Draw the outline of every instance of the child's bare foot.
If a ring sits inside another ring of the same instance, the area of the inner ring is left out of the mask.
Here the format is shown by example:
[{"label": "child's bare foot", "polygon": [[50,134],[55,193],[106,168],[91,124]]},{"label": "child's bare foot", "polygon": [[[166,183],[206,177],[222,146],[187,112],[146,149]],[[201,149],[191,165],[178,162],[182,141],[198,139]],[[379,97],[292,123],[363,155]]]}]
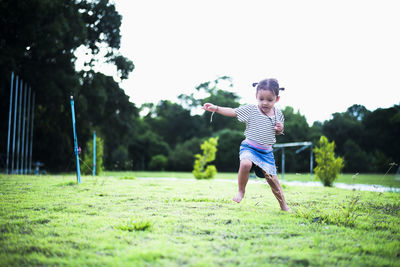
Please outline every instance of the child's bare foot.
[{"label": "child's bare foot", "polygon": [[238,192],[238,194],[233,198],[233,202],[234,201],[238,203],[240,203],[244,196],[244,192]]},{"label": "child's bare foot", "polygon": [[289,212],[290,214],[291,210],[288,206],[284,206],[286,207],[281,207],[281,210],[287,212]]}]

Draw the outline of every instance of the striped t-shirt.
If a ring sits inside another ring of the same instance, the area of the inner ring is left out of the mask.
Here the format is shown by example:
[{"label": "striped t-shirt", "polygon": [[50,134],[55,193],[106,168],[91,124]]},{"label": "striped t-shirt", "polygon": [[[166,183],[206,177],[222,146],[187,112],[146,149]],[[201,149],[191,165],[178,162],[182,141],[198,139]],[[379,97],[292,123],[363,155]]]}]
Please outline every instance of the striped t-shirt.
[{"label": "striped t-shirt", "polygon": [[276,143],[275,128],[276,122],[278,121],[284,124],[284,116],[282,112],[278,109],[274,107],[275,111],[275,116],[268,116],[262,113],[259,109],[257,105],[246,105],[235,109],[236,114],[239,121],[246,123],[246,129],[244,133],[245,137],[262,145],[272,145]]}]

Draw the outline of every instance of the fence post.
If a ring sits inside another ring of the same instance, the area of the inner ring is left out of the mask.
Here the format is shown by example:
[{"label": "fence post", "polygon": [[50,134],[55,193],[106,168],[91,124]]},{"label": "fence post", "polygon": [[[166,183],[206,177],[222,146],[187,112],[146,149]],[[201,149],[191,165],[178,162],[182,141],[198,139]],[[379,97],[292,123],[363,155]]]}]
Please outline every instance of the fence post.
[{"label": "fence post", "polygon": [[13,86],[14,76],[14,72],[12,72],[11,75],[11,83],[10,94],[9,113],[8,132],[7,147],[6,170],[6,174],[9,174],[9,158],[10,142],[11,124],[12,113],[12,109],[13,91]]},{"label": "fence post", "polygon": [[71,107],[72,119],[73,127],[74,145],[74,150],[76,157],[77,176],[77,180],[79,184],[81,182],[80,175],[80,171],[79,154],[79,150],[78,145],[76,132],[75,127],[75,118],[74,103],[73,96],[71,96]]},{"label": "fence post", "polygon": [[35,92],[33,92],[32,101],[32,108],[31,112],[32,116],[31,124],[30,139],[30,147],[29,164],[29,174],[31,174],[32,159],[32,155],[33,137],[33,132],[34,118],[35,100]]},{"label": "fence post", "polygon": [[310,158],[310,175],[312,175],[313,171],[313,147],[311,144],[310,149],[311,147]]},{"label": "fence post", "polygon": [[26,83],[25,82],[24,98],[23,102],[23,106],[22,125],[22,132],[21,151],[21,160],[20,173],[23,174],[24,174],[25,158],[25,133],[26,115],[26,102],[27,92],[28,88]]},{"label": "fence post", "polygon": [[19,78],[20,77],[16,76],[15,97],[14,102],[14,115],[13,132],[13,137],[12,154],[11,172],[12,173],[14,173],[14,162],[15,158],[14,154],[15,150],[15,141],[16,123],[17,106],[18,94],[18,86]]},{"label": "fence post", "polygon": [[25,154],[25,159],[24,174],[27,174],[28,170],[28,156],[29,142],[29,138],[30,120],[30,115],[31,91],[31,87],[29,87],[28,96],[27,102],[28,102],[27,112],[26,125],[27,123],[26,130],[26,135]]}]

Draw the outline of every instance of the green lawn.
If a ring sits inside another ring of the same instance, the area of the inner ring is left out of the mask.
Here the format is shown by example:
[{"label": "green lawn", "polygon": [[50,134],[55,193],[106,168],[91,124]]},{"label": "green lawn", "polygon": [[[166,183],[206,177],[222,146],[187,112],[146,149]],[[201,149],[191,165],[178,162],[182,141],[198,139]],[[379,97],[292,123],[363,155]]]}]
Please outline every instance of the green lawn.
[{"label": "green lawn", "polygon": [[77,185],[75,176],[10,176],[0,175],[0,266],[79,265],[100,266],[323,266],[400,266],[400,194],[344,190],[335,188],[286,186],[284,190],[293,213],[281,212],[267,184],[253,183],[248,185],[246,196],[239,205],[231,200],[237,189],[237,184],[228,178],[234,174],[225,175],[226,180],[199,181],[191,179],[168,180],[132,179],[137,173],[108,173],[99,177],[83,176],[81,184]]},{"label": "green lawn", "polygon": [[[383,186],[400,188],[400,177],[395,178],[395,174],[341,174],[335,182],[341,183],[352,184],[372,184],[383,185]],[[106,171],[103,176],[121,177],[125,176],[140,177],[158,177],[181,178],[194,178],[193,174],[189,172],[143,172],[136,171],[134,172],[124,172]],[[311,175],[308,173],[304,174],[300,174],[286,173],[283,180],[292,181],[316,181],[315,175]],[[237,179],[237,173],[218,173],[215,179]],[[282,178],[279,173],[279,178]]]}]

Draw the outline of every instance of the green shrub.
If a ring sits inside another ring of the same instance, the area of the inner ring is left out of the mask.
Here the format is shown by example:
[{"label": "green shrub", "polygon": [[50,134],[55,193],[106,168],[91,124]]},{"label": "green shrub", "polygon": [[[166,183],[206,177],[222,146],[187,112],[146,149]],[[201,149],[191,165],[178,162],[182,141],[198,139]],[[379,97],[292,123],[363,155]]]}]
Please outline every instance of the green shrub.
[{"label": "green shrub", "polygon": [[167,166],[168,160],[169,159],[165,156],[161,154],[158,155],[154,156],[153,156],[149,164],[149,169],[152,170],[159,170],[164,171],[166,166]]},{"label": "green shrub", "polygon": [[330,142],[328,140],[325,136],[321,136],[319,142],[319,147],[314,148],[315,158],[317,165],[314,169],[315,175],[316,173],[316,178],[322,182],[324,186],[332,186],[334,180],[336,179],[344,165],[343,158],[339,157],[336,158],[334,152],[335,145],[334,141]]},{"label": "green shrub", "polygon": [[[93,174],[93,139],[92,139],[87,142],[85,152],[84,150],[83,157],[83,163],[81,167],[82,174],[89,175]],[[103,140],[99,137],[96,136],[96,169],[95,174],[97,175],[103,172],[104,171],[103,160],[103,150],[104,144]]]},{"label": "green shrub", "polygon": [[196,159],[194,163],[194,167],[193,172],[192,172],[196,179],[212,179],[216,175],[217,171],[216,167],[214,165],[210,165],[206,166],[208,162],[209,163],[215,160],[216,156],[218,141],[218,137],[214,138],[209,138],[209,139],[204,141],[204,142],[200,147],[203,152],[203,155],[197,154],[195,156]]}]

